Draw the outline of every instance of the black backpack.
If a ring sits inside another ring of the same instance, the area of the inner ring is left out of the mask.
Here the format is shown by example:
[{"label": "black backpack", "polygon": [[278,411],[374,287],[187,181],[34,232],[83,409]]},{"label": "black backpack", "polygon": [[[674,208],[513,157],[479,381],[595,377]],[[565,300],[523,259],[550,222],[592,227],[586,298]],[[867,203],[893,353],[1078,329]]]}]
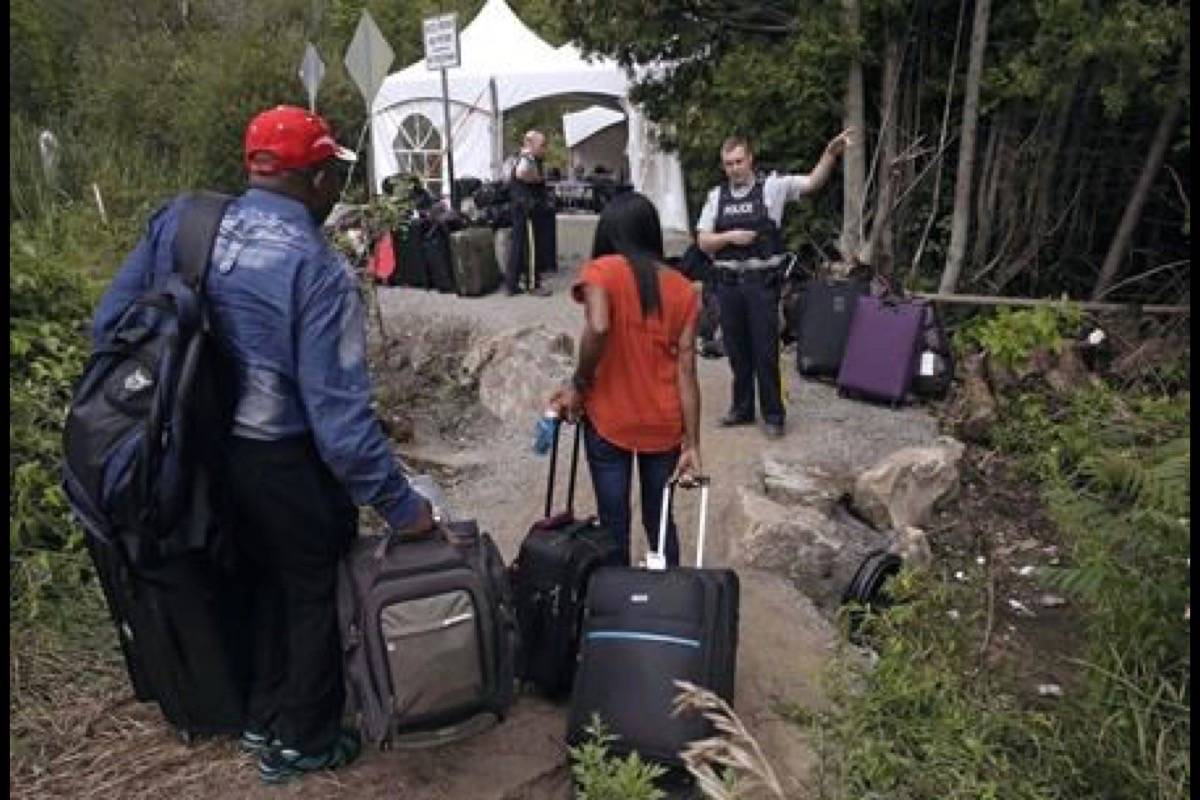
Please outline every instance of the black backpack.
[{"label": "black backpack", "polygon": [[234,396],[230,359],[220,351],[213,334],[203,288],[217,231],[230,197],[202,191],[187,198],[175,243],[174,271],[159,285],[138,297],[126,310],[106,340],[94,349],[74,390],[63,433],[63,484],[70,505],[90,536],[122,550],[132,565],[151,566],[185,553],[214,552],[218,498],[214,470],[208,467],[218,456],[217,449],[232,420]]}]

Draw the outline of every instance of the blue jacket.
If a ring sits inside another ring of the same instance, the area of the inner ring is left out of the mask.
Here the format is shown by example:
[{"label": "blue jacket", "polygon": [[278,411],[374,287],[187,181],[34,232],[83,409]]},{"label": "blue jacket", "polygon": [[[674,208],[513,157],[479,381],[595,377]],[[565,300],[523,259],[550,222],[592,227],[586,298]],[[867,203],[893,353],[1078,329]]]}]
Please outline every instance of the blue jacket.
[{"label": "blue jacket", "polygon": [[[306,207],[296,199],[252,187],[230,204],[220,227],[207,282],[207,293],[219,335],[236,362],[240,381],[232,435],[269,441],[311,433],[321,457],[359,505],[373,505],[395,530],[408,526],[421,511],[421,496],[408,485],[371,407],[371,389],[366,357],[364,312],[355,277],[346,260],[329,246]],[[94,344],[104,341],[131,302],[173,270],[173,247],[182,208],[179,197],[154,213],[143,237],[123,264],[100,303],[93,320]]]}]

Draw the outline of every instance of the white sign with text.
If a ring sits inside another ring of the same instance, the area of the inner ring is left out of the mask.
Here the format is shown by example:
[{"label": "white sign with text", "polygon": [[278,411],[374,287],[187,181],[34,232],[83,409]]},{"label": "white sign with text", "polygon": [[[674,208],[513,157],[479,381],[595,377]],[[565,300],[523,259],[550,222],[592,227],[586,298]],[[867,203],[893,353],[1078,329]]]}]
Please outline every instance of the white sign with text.
[{"label": "white sign with text", "polygon": [[459,38],[456,13],[450,13],[423,19],[423,30],[426,66],[430,71],[460,66]]}]

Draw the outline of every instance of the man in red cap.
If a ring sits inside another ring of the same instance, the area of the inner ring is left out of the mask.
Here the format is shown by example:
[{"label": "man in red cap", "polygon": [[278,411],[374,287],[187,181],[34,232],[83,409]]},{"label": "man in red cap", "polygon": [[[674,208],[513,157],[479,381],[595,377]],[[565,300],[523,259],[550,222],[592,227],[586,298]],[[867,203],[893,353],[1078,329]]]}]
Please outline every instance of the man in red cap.
[{"label": "man in red cap", "polygon": [[[212,431],[226,438],[224,467],[235,539],[253,574],[253,665],[243,746],[259,753],[260,778],[274,784],[309,772],[343,766],[354,760],[361,746],[356,732],[341,730],[344,690],[336,614],[336,571],[339,559],[357,533],[358,505],[372,505],[396,531],[424,531],[434,526],[429,502],[410,487],[371,407],[363,309],[351,267],[323,238],[319,226],[338,199],[355,154],[337,143],[326,120],[300,107],[278,106],[255,116],[246,130],[243,153],[250,187],[227,207],[213,251],[205,289],[217,338],[235,366],[238,387],[231,431]],[[102,343],[132,300],[170,275],[183,200],[178,198],[153,215],[145,235],[123,265],[100,304],[94,320],[94,341]]]}]

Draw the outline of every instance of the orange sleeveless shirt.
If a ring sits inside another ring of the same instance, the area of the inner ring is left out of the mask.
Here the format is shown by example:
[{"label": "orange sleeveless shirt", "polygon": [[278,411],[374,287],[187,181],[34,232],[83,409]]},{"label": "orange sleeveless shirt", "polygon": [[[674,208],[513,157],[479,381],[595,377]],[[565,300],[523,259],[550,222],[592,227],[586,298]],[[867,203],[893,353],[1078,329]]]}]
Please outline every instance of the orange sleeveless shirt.
[{"label": "orange sleeveless shirt", "polygon": [[571,291],[575,301],[584,302],[584,285],[598,286],[606,292],[610,307],[610,325],[604,348],[592,384],[583,398],[587,416],[603,438],[624,449],[651,453],[673,450],[681,445],[684,437],[682,408],[678,385],[679,339],[686,325],[698,315],[698,296],[690,282],[674,269],[659,269],[660,313],[643,320],[634,272],[625,257],[611,254],[586,263]]}]

